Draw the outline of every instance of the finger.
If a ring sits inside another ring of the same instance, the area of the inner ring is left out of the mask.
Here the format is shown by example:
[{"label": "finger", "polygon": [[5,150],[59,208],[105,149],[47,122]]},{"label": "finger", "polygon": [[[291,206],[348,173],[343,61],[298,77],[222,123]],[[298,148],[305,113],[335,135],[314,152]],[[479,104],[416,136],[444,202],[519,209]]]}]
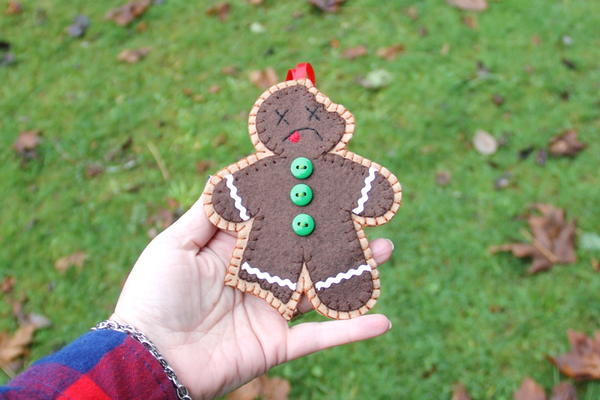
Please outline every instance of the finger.
[{"label": "finger", "polygon": [[[373,240],[369,243],[374,259],[377,265],[380,265],[384,263],[390,258],[394,248],[393,242],[390,239],[383,238]],[[305,313],[314,310],[310,302],[306,296],[302,296],[298,304],[297,308],[300,313]]]},{"label": "finger", "polygon": [[302,323],[291,328],[288,333],[287,344],[287,355],[288,361],[300,357],[322,350],[332,347],[363,340],[378,336],[388,331],[391,327],[391,323],[386,316],[379,314],[371,314],[347,320],[339,320],[335,321]]},{"label": "finger", "polygon": [[394,244],[390,239],[384,238],[380,238],[374,240],[370,242],[369,247],[370,247],[375,261],[377,265],[383,264],[390,258],[392,253],[394,249]]},{"label": "finger", "polygon": [[160,235],[164,237],[177,240],[180,247],[194,249],[204,247],[209,240],[215,235],[217,229],[209,220],[204,210],[203,199],[202,195],[182,216],[164,231]]}]

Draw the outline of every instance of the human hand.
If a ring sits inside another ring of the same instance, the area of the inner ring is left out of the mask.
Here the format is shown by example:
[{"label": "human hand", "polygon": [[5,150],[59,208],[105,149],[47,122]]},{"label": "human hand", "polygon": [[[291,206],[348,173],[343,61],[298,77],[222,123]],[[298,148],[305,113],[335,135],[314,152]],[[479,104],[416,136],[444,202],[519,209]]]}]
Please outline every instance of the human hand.
[{"label": "human hand", "polygon": [[[235,235],[215,229],[206,216],[200,199],[178,220],[154,239],[146,248],[138,259],[125,284],[111,319],[134,326],[144,333],[157,347],[195,399],[212,398],[230,391],[277,365],[320,350],[381,335],[391,328],[391,322],[383,315],[371,314],[348,320],[303,323],[290,327],[277,311],[261,299],[224,285],[224,277],[236,240]],[[375,261],[380,265],[390,257],[393,247],[388,239],[376,239],[370,243]],[[297,307],[302,312],[308,312],[312,307],[304,297]]]}]

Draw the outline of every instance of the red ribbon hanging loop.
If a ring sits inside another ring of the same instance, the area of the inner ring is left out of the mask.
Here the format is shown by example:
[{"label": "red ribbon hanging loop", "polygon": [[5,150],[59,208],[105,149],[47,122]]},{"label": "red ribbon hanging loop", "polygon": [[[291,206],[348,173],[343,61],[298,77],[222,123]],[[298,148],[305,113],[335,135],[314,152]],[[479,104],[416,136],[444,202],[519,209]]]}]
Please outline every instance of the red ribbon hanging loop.
[{"label": "red ribbon hanging loop", "polygon": [[308,78],[315,86],[316,82],[314,71],[310,63],[301,63],[297,64],[295,68],[288,70],[286,80],[295,80]]}]

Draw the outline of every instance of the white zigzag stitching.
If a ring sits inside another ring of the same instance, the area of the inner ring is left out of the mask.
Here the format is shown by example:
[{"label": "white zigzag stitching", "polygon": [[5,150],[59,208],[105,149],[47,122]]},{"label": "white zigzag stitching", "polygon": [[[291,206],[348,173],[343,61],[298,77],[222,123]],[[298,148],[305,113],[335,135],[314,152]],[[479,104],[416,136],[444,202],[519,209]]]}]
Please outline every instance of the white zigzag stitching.
[{"label": "white zigzag stitching", "polygon": [[371,271],[371,267],[367,264],[363,264],[355,269],[351,269],[344,273],[339,273],[334,277],[329,277],[324,281],[320,281],[315,284],[316,289],[319,290],[323,288],[329,288],[333,284],[337,284],[344,280],[350,279],[351,277],[360,275],[366,271]]},{"label": "white zigzag stitching", "polygon": [[280,286],[285,286],[295,291],[296,289],[296,283],[291,282],[289,279],[282,279],[277,276],[272,276],[266,272],[263,272],[258,269],[251,266],[246,262],[244,262],[241,267],[244,270],[251,274],[255,275],[259,278],[265,280],[270,283],[276,283]]},{"label": "white zigzag stitching", "polygon": [[240,214],[240,218],[246,222],[249,218],[246,208],[242,205],[242,201],[241,197],[237,193],[237,188],[233,183],[234,179],[232,175],[228,175],[225,177],[226,181],[226,185],[230,191],[230,198],[234,199],[234,203],[235,207],[239,210]]},{"label": "white zigzag stitching", "polygon": [[357,207],[352,210],[352,212],[358,215],[364,211],[364,206],[368,199],[368,194],[372,187],[371,184],[374,181],[377,170],[374,166],[369,168],[369,173],[367,177],[365,177],[364,186],[361,190],[361,196],[358,200]]}]

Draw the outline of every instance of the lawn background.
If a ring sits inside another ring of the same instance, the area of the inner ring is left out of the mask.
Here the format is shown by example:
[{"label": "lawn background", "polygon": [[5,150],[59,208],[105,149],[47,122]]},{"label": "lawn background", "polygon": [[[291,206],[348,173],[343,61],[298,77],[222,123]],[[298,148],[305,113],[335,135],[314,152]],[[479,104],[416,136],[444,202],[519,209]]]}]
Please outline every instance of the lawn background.
[{"label": "lawn background", "polygon": [[[139,20],[148,23],[144,33],[103,20],[106,12],[122,2],[23,0],[24,12],[16,16],[0,15],[0,38],[10,42],[18,63],[0,69],[0,278],[15,276],[14,296],[28,296],[27,310],[49,316],[54,326],[37,332],[28,363],[62,346],[111,313],[125,275],[148,240],[148,220],[173,198],[185,209],[197,198],[209,173],[253,151],[246,130],[246,114],[261,91],[248,80],[249,71],[273,66],[281,76],[297,62],[310,61],[316,69],[318,88],[354,113],[358,128],[349,148],[390,168],[403,183],[405,203],[392,223],[368,232],[371,237],[391,237],[397,249],[391,261],[381,268],[383,292],[375,311],[387,314],[395,325],[391,332],[380,338],[315,354],[271,371],[292,381],[292,399],[447,399],[456,380],[464,382],[475,399],[510,399],[523,378],[530,375],[548,388],[562,379],[544,357],[567,351],[566,329],[571,328],[589,333],[600,328],[600,275],[590,265],[599,252],[578,250],[578,263],[532,277],[524,275],[527,263],[504,254],[491,256],[488,246],[523,239],[524,221],[517,218],[532,202],[548,202],[564,208],[578,223],[578,232],[600,232],[599,194],[600,62],[600,2],[581,0],[492,0],[484,13],[461,12],[441,0],[407,1],[348,0],[338,15],[322,15],[303,1],[266,1],[261,7],[234,0],[227,21],[204,15],[213,2],[172,0],[154,6]],[[529,146],[543,148],[551,137],[572,127],[589,146],[576,159],[549,159],[545,166],[536,165],[535,155],[519,161],[518,151]],[[12,146],[20,130],[43,130],[38,158],[23,165]],[[484,129],[507,141],[494,156],[482,156],[472,148],[471,139],[476,129]],[[395,79],[380,91],[367,91],[355,81],[377,68],[389,71]],[[61,274],[52,267],[56,259],[81,250],[89,255],[84,267]],[[149,57],[134,66],[117,62],[121,49],[151,46]],[[84,39],[70,38],[64,30],[80,12],[93,21]],[[391,62],[375,56],[377,48],[403,43],[407,51]],[[0,302],[0,331],[17,327],[6,298]],[[600,399],[600,383],[578,385],[580,399]],[[369,54],[354,61],[341,58],[343,49],[366,44]],[[105,155],[132,137],[133,147],[110,162]],[[171,177],[165,181],[149,149],[156,146]],[[102,164],[107,171],[91,180],[84,174],[89,164]],[[437,186],[434,175],[441,170],[453,173],[450,185]],[[510,187],[496,191],[494,181],[505,173],[512,175]],[[232,65],[240,70],[237,76],[225,76],[220,69]],[[467,14],[478,19],[474,30],[461,21]],[[211,169],[198,173],[196,162],[212,161]],[[255,22],[264,25],[264,33],[253,33],[249,27]],[[416,21],[405,13],[411,5],[419,12]],[[491,73],[478,74],[477,61],[482,62]],[[185,94],[189,91],[205,96],[202,103]],[[499,107],[490,98],[497,93],[505,99]],[[329,46],[332,38],[340,41],[340,49]],[[562,60],[571,60],[577,68],[569,69]],[[212,85],[220,85],[219,93],[208,92]]]}]

